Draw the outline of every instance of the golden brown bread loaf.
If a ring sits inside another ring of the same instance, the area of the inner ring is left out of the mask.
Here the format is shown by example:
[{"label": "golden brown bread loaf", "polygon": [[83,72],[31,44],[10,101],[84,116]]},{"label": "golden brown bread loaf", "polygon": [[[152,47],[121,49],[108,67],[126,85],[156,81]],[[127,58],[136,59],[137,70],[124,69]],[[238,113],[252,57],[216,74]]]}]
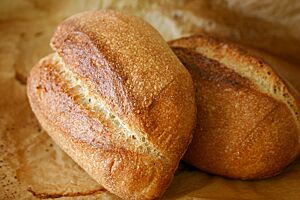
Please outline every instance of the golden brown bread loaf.
[{"label": "golden brown bread loaf", "polygon": [[259,179],[269,177],[277,174],[297,157],[299,152],[299,94],[279,77],[275,71],[265,62],[259,58],[252,56],[236,45],[200,35],[176,40],[169,43],[178,57],[191,73],[196,90],[197,118],[197,124],[193,141],[184,157],[185,161],[207,172],[232,178],[249,179]]},{"label": "golden brown bread loaf", "polygon": [[191,138],[196,115],[195,111],[194,92],[191,76],[161,37],[158,32],[145,22],[137,18],[113,11],[95,11],[82,13],[69,18],[60,24],[53,36],[51,45],[55,53],[43,58],[32,70],[28,79],[27,91],[31,106],[41,125],[61,148],[65,151],[98,182],[111,192],[123,198],[129,199],[152,199],[161,196],[169,184],[181,158],[186,150]]}]

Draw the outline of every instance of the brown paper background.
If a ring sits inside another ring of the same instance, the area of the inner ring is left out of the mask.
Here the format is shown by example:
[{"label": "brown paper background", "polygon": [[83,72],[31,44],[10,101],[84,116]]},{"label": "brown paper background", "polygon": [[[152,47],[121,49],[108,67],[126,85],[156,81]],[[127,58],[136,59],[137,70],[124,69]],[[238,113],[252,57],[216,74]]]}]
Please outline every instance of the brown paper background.
[{"label": "brown paper background", "polygon": [[[39,125],[30,109],[26,95],[26,76],[33,65],[42,57],[51,52],[48,43],[53,32],[58,23],[65,18],[77,12],[107,8],[119,9],[144,18],[159,30],[166,40],[172,39],[195,33],[201,33],[213,35],[241,43],[256,49],[254,53],[260,55],[269,62],[300,91],[300,30],[300,2],[296,0],[285,1],[275,0],[250,0],[246,1],[230,0],[213,0],[209,1],[197,0],[130,1],[104,0],[77,1],[65,0],[0,0],[0,7],[0,174],[0,199],[34,199],[38,198],[79,199],[113,199],[117,198],[98,185],[64,153],[57,147]],[[182,164],[163,199],[203,199],[207,200],[232,199],[300,199],[300,160],[298,159],[280,175],[263,181],[241,181],[225,179],[217,176],[209,175]]]}]

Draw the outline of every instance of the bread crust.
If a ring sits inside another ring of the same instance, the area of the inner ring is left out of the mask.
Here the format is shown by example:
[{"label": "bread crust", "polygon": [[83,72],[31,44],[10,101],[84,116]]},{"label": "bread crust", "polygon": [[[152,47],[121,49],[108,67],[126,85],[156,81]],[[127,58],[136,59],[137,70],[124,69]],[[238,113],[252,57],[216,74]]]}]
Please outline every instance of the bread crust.
[{"label": "bread crust", "polygon": [[142,20],[113,11],[95,11],[76,15],[62,22],[55,32],[50,45],[57,53],[44,58],[32,69],[28,81],[28,96],[33,110],[42,126],[55,141],[84,169],[98,182],[111,192],[125,199],[153,199],[162,195],[171,181],[179,162],[192,138],[192,130],[195,122],[196,112],[192,79],[188,72],[156,31]]},{"label": "bread crust", "polygon": [[[248,54],[238,46],[211,38],[203,36],[194,36],[173,41],[169,43],[175,53],[191,73],[196,90],[197,122],[193,141],[184,157],[185,161],[207,172],[232,178],[245,179],[260,179],[272,176],[277,174],[297,157],[299,153],[299,117],[297,113],[299,109],[298,94],[277,75],[268,64],[261,60]],[[233,62],[247,64],[255,67],[251,69],[263,74],[267,71],[276,84],[281,85],[292,100],[295,113],[282,101],[270,94],[260,90],[256,83],[219,61],[225,57],[229,57]],[[206,51],[213,51],[215,60],[205,56]]]}]

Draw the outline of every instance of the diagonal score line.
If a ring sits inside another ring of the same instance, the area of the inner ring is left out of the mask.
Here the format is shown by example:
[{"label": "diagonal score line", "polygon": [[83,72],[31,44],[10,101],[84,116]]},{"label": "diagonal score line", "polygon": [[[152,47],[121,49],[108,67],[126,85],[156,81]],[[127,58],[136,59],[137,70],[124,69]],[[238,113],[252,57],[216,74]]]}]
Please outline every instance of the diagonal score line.
[{"label": "diagonal score line", "polygon": [[77,75],[70,70],[65,64],[60,56],[55,52],[53,59],[55,63],[55,67],[64,82],[68,87],[70,91],[75,89],[80,92],[76,100],[78,104],[84,104],[85,108],[91,111],[97,111],[90,115],[102,124],[101,118],[106,120],[105,123],[109,123],[111,128],[112,126],[117,133],[121,133],[122,137],[125,138],[125,141],[130,141],[132,144],[128,150],[132,150],[138,153],[151,155],[157,157],[162,160],[166,160],[166,157],[144,136],[147,135],[135,130],[131,127],[122,122],[122,120],[111,111],[109,107],[99,96],[95,94],[91,94],[89,86]]}]

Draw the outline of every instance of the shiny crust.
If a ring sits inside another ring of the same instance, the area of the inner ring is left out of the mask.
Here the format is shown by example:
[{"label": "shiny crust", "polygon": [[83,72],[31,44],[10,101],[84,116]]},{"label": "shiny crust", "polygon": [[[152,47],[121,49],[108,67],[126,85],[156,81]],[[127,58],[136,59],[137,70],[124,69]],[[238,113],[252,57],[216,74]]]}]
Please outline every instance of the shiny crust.
[{"label": "shiny crust", "polygon": [[[108,190],[125,199],[152,199],[161,196],[169,184],[181,158],[191,140],[194,123],[196,115],[192,80],[188,72],[156,31],[142,20],[113,11],[88,12],[76,15],[62,22],[55,32],[50,45],[57,53],[48,56],[43,59],[32,69],[28,81],[28,95],[32,109],[45,130],[71,157],[97,181]],[[85,99],[96,101],[87,103]],[[115,121],[123,126],[116,126]],[[73,85],[77,81],[81,84]]]},{"label": "shiny crust", "polygon": [[[235,45],[204,36],[194,36],[173,41],[169,43],[177,56],[190,72],[192,76],[196,90],[197,122],[193,141],[184,157],[185,161],[207,172],[232,178],[247,179],[259,179],[269,177],[277,174],[297,157],[299,153],[299,105],[297,92],[287,85],[272,69],[268,64],[258,58],[251,56],[239,47]],[[257,84],[233,70],[230,66],[223,65],[218,59],[209,59],[200,52],[214,51],[215,58],[222,58],[227,55],[232,62],[241,63],[255,67],[251,69],[257,71],[263,76],[267,71],[276,84],[280,85],[289,97],[287,101],[282,101],[283,98],[279,99],[272,94],[261,91]],[[287,102],[294,102],[292,110],[287,106]]]}]

